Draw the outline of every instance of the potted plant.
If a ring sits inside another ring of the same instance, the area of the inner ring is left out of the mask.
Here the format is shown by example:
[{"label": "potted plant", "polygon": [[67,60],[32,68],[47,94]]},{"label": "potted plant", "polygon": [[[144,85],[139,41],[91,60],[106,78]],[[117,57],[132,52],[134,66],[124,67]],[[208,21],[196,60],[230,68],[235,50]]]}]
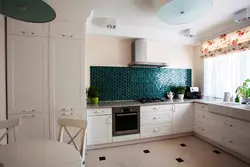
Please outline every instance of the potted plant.
[{"label": "potted plant", "polygon": [[178,96],[179,99],[183,100],[184,99],[184,95],[186,90],[186,87],[182,86],[178,86],[177,88],[176,86],[176,92]]},{"label": "potted plant", "polygon": [[88,94],[88,98],[90,98],[93,104],[98,104],[99,100],[100,93],[98,89],[96,87],[92,86],[90,86],[87,92]]}]

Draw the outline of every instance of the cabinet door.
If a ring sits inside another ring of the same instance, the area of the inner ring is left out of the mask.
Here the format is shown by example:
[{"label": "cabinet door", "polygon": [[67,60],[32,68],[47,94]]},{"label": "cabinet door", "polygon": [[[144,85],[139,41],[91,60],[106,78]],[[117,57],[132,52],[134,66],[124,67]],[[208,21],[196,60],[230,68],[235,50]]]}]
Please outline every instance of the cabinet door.
[{"label": "cabinet door", "polygon": [[82,113],[84,111],[85,95],[86,93],[83,86],[84,86],[83,79],[84,74],[83,59],[83,41],[78,40],[60,39],[51,39],[50,56],[51,67],[50,68],[50,93],[51,97],[50,102],[51,111],[66,111]]},{"label": "cabinet door", "polygon": [[[21,114],[9,115],[9,119],[16,118],[21,118],[21,123],[17,128],[16,135],[17,141],[37,140],[48,140],[49,138],[49,115],[48,113],[44,113],[42,114]],[[12,139],[12,136],[10,136],[10,139]]]},{"label": "cabinet door", "polygon": [[87,120],[88,121],[87,132],[87,145],[102,144],[107,143],[111,143],[112,141],[112,116],[110,115],[105,115],[101,116],[89,116]]},{"label": "cabinet door", "polygon": [[49,24],[47,23],[30,23],[13,19],[9,18],[7,20],[7,33],[10,34],[22,35],[31,36],[39,36],[48,37],[49,35]]},{"label": "cabinet door", "polygon": [[[50,121],[50,129],[51,139],[54,140],[58,140],[59,131],[59,127],[57,123],[58,122],[58,118],[62,118],[77,119],[82,119],[84,118],[80,115],[76,115],[75,113],[71,112],[64,112],[62,113],[56,112],[52,113],[51,112]],[[77,134],[78,129],[74,128],[68,128],[69,131],[73,137],[76,132]],[[63,138],[63,141],[67,143],[67,142],[71,141],[70,140],[69,136],[68,136],[65,131]],[[77,141],[81,139],[79,135],[76,140]]]},{"label": "cabinet door", "polygon": [[33,112],[37,113],[42,112],[48,112],[48,105],[49,101],[48,96],[48,39],[44,38],[34,37],[29,37],[12,35],[8,35],[8,54],[7,58],[8,78],[8,114],[14,114],[26,112],[26,113]]},{"label": "cabinet door", "polygon": [[177,104],[179,105],[175,105],[173,112],[173,132],[176,133],[189,132],[193,131],[193,104]]},{"label": "cabinet door", "polygon": [[82,23],[70,22],[55,21],[50,23],[50,35],[51,37],[60,38],[77,39],[83,39],[85,35],[85,24]]}]

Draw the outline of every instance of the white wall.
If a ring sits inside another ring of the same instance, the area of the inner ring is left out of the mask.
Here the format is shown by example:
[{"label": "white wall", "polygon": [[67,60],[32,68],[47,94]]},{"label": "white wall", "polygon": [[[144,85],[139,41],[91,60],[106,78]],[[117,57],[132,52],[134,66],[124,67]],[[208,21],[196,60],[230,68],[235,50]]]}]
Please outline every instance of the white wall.
[{"label": "white wall", "polygon": [[4,22],[4,18],[1,14],[0,16],[0,120],[5,120],[6,118],[6,104],[5,87],[5,37]]},{"label": "white wall", "polygon": [[[134,39],[128,39],[110,36],[96,35],[92,35],[88,34],[86,38],[86,82],[89,87],[90,81],[90,75],[89,66],[127,66],[131,61],[131,44]],[[196,85],[195,77],[196,73],[194,70],[201,68],[194,63],[201,63],[193,59],[199,59],[199,56],[195,56],[195,47],[178,44],[174,44],[169,42],[153,40],[150,40],[149,45],[149,53],[151,61],[156,61],[169,63],[171,68],[186,68],[193,69],[193,79],[193,83]]]},{"label": "white wall", "polygon": [[195,48],[194,46],[194,51],[193,72],[193,85],[196,86],[200,87],[200,88],[203,92],[204,88],[204,60],[200,58],[200,46],[196,46]]}]

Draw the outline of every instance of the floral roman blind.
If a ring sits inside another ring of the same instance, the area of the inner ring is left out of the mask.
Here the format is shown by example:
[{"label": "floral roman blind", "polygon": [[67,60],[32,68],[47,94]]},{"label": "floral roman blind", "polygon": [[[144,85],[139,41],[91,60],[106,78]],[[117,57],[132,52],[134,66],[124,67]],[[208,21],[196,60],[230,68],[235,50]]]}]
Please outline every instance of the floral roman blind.
[{"label": "floral roman blind", "polygon": [[248,50],[249,49],[250,51],[250,26],[245,28],[244,28],[230,33],[221,35],[221,36],[211,40],[207,41],[202,44],[201,51],[201,57],[204,58],[214,57],[220,55],[226,54],[232,52]]}]

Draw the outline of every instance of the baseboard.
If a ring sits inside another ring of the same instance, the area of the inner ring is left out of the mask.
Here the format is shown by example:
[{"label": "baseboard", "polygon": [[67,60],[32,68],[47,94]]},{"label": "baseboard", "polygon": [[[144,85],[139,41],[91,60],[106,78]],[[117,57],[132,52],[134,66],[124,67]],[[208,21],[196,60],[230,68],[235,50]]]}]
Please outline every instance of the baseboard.
[{"label": "baseboard", "polygon": [[194,136],[195,136],[208,143],[216,147],[217,147],[222,150],[236,157],[237,158],[242,160],[249,164],[250,164],[250,159],[234,151],[223,146],[222,145],[215,142],[210,139],[206,138],[207,137],[202,136],[195,132],[193,132]]},{"label": "baseboard", "polygon": [[168,139],[180,137],[188,136],[192,135],[192,132],[187,132],[183,133],[175,134],[165,136],[157,137],[148,138],[142,139],[133,140],[127,141],[117,142],[105,144],[95,145],[87,146],[87,150],[99,149],[104,148],[115,147],[127,145],[133,144],[137,144],[142,143],[155,141]]}]

